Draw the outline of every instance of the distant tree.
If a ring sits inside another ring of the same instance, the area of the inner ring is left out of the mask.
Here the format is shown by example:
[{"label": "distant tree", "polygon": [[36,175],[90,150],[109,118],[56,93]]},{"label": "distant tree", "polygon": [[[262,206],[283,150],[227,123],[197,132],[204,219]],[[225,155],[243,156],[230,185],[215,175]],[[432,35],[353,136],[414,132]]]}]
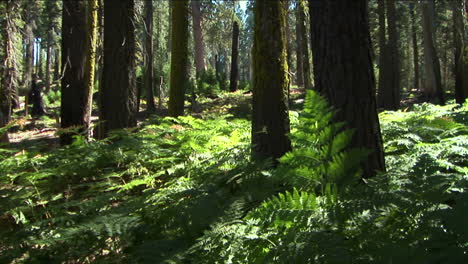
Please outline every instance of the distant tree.
[{"label": "distant tree", "polygon": [[[379,44],[380,48],[379,71],[379,99],[378,97],[379,106],[388,110],[397,110],[400,105],[401,96],[400,85],[400,69],[398,43],[398,35],[396,23],[396,13],[395,0],[387,0],[383,1],[378,1],[379,25]],[[386,36],[386,27],[388,30],[388,42]],[[388,20],[386,24],[385,18]]]},{"label": "distant tree", "polygon": [[[35,6],[36,2],[28,2],[22,1],[23,7],[22,9],[23,11],[24,24],[23,35],[25,49],[24,50],[24,66],[23,85],[26,89],[30,89],[31,85],[32,78],[34,65],[33,66],[34,46],[34,31],[36,27],[36,14],[34,13],[37,6]],[[26,117],[28,114],[28,93],[26,93],[25,98],[25,111],[24,113]]]},{"label": "distant tree", "polygon": [[145,39],[145,43],[144,47],[145,51],[144,53],[145,57],[144,64],[145,62],[144,82],[143,80],[144,89],[146,94],[147,108],[146,110],[151,111],[155,111],[154,94],[153,90],[154,84],[154,78],[153,74],[154,70],[153,65],[154,54],[153,49],[154,49],[153,44],[153,5],[152,1],[145,1],[145,33],[144,31]]},{"label": "distant tree", "polygon": [[232,41],[232,49],[231,64],[230,85],[230,91],[233,92],[237,90],[238,82],[239,71],[238,67],[239,47],[239,23],[236,21],[233,22]]},{"label": "distant tree", "polygon": [[298,0],[298,8],[299,26],[298,24],[301,37],[298,41],[301,47],[301,51],[302,59],[301,58],[302,66],[302,73],[303,77],[304,87],[307,90],[312,88],[312,84],[310,70],[308,38],[307,37],[306,14],[306,4],[307,4],[305,0]]},{"label": "distant tree", "polygon": [[188,82],[188,29],[188,0],[172,1],[172,23],[171,30],[172,28],[171,53],[171,67],[170,84],[169,107],[169,113],[173,118],[184,114],[184,97]]},{"label": "distant tree", "polygon": [[303,65],[303,58],[302,43],[303,43],[302,39],[306,36],[306,32],[301,31],[304,29],[301,25],[304,21],[301,20],[301,15],[300,17],[301,10],[301,6],[298,1],[296,5],[296,59],[296,85],[300,87],[304,87]]},{"label": "distant tree", "polygon": [[455,96],[456,102],[460,104],[464,103],[468,96],[468,48],[466,43],[464,44],[466,40],[466,35],[463,12],[463,2],[459,0],[451,1],[452,6],[453,22],[454,26],[453,28],[455,52],[454,53],[454,61],[455,91]]},{"label": "distant tree", "polygon": [[260,160],[271,158],[275,160],[291,149],[291,143],[287,135],[290,130],[288,111],[288,103],[287,92],[289,80],[286,50],[286,33],[285,31],[286,15],[284,7],[284,1],[255,1],[254,12],[254,31],[253,64],[254,75],[253,86],[253,105],[252,128],[252,158]]},{"label": "distant tree", "polygon": [[195,63],[196,73],[198,77],[202,72],[206,70],[205,59],[205,47],[204,38],[202,28],[202,23],[203,19],[201,11],[201,2],[197,0],[191,0],[192,20],[192,24],[194,37],[195,53],[194,60],[195,58]]},{"label": "distant tree", "polygon": [[102,122],[99,128],[99,137],[103,138],[107,136],[110,130],[136,126],[136,89],[135,66],[135,25],[134,0],[121,1],[109,0],[104,0],[104,64],[101,89],[99,98],[100,102],[100,121]]},{"label": "distant tree", "polygon": [[[338,111],[336,119],[344,122],[356,131],[351,143],[351,147],[364,148],[372,151],[363,165],[364,177],[373,177],[377,171],[384,171],[385,167],[382,140],[376,106],[374,73],[371,58],[371,47],[368,20],[367,0],[352,1],[346,0],[311,0],[310,5],[312,38],[315,84],[318,89]],[[314,36],[319,38],[314,40]]]},{"label": "distant tree", "polygon": [[445,102],[442,88],[441,79],[440,63],[435,45],[435,41],[434,6],[434,0],[429,0],[420,2],[422,13],[422,18],[424,41],[424,84],[423,91],[424,97],[428,100],[432,100],[437,99],[440,104]]},{"label": "distant tree", "polygon": [[45,3],[44,13],[45,19],[45,25],[47,29],[46,38],[44,42],[46,51],[45,78],[45,91],[47,92],[51,89],[52,69],[53,57],[52,59],[53,51],[57,45],[57,41],[58,35],[60,14],[59,1],[53,0],[46,0]]},{"label": "distant tree", "polygon": [[413,57],[414,79],[414,83],[413,85],[415,89],[419,90],[420,86],[420,82],[419,55],[419,48],[416,27],[415,7],[415,3],[410,3],[410,8],[411,30],[412,41]]}]

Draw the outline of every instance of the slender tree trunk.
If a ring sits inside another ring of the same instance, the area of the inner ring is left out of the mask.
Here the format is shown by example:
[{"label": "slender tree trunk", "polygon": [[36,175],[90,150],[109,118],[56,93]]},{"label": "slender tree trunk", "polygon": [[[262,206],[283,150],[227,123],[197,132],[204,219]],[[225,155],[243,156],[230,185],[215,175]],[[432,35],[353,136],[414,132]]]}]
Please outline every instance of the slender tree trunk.
[{"label": "slender tree trunk", "polygon": [[301,4],[297,3],[296,8],[296,66],[296,82],[297,86],[302,87],[304,86],[303,66],[303,62],[302,39],[305,35],[305,32],[301,31],[304,27],[301,27],[301,21],[300,17],[301,10],[300,5]]},{"label": "slender tree trunk", "polygon": [[52,33],[52,29],[48,29],[50,30],[47,35],[47,39],[46,56],[46,63],[45,82],[45,91],[47,94],[50,90],[51,84],[51,78],[52,52],[53,38]]},{"label": "slender tree trunk", "polygon": [[144,85],[144,89],[146,93],[147,108],[145,109],[150,112],[155,111],[154,94],[153,89],[154,85],[153,66],[154,55],[153,46],[153,5],[152,1],[145,1],[145,23],[146,27],[145,36],[145,62]]},{"label": "slender tree trunk", "polygon": [[414,77],[414,88],[419,91],[420,87],[420,75],[419,56],[419,51],[417,34],[416,27],[416,23],[414,7],[414,3],[410,3],[411,28],[413,52],[413,57]]},{"label": "slender tree trunk", "polygon": [[188,83],[188,13],[188,0],[172,1],[172,23],[171,30],[172,28],[171,53],[171,65],[170,84],[169,107],[169,114],[174,117],[176,117],[184,114],[184,101],[185,93]]},{"label": "slender tree trunk", "polygon": [[455,48],[454,55],[454,65],[455,87],[455,96],[456,102],[460,104],[464,103],[468,96],[468,52],[467,43],[464,44],[464,38],[466,38],[466,34],[463,21],[463,15],[462,10],[463,6],[461,1],[453,1],[452,4],[453,19],[454,29],[454,44]]},{"label": "slender tree trunk", "polygon": [[86,44],[85,40],[87,35],[86,28],[86,1],[63,1],[62,26],[62,65],[64,65],[64,75],[61,81],[61,128],[65,129],[74,128],[76,131],[69,131],[61,134],[60,139],[62,145],[69,144],[73,142],[73,136],[86,127],[85,113],[87,112],[85,108],[87,97],[85,93],[85,72],[86,56],[82,56],[85,54]]},{"label": "slender tree trunk", "polygon": [[238,88],[238,79],[239,73],[238,66],[239,44],[239,25],[237,21],[233,22],[232,44],[231,68],[230,81],[230,91],[233,92],[237,90]]},{"label": "slender tree trunk", "polygon": [[35,25],[34,18],[32,14],[32,5],[28,4],[25,5],[26,11],[26,20],[24,32],[25,36],[24,37],[25,42],[24,71],[24,79],[23,84],[27,91],[25,97],[25,116],[29,115],[28,114],[28,96],[31,85],[33,70],[34,64],[33,66],[34,46],[34,36],[33,32]]},{"label": "slender tree trunk", "polygon": [[197,76],[206,70],[205,59],[205,53],[203,33],[201,25],[202,25],[202,16],[200,6],[200,0],[191,0],[192,20],[192,24],[194,35],[195,55],[194,60],[195,58],[195,65]]},{"label": "slender tree trunk", "polygon": [[60,65],[60,51],[59,47],[56,47],[54,51],[54,70],[53,81],[55,82],[59,82],[60,76],[61,78]]},{"label": "slender tree trunk", "polygon": [[275,161],[292,148],[291,143],[287,135],[290,130],[287,94],[289,80],[286,49],[287,44],[286,35],[286,14],[284,8],[284,1],[255,1],[254,12],[254,35],[253,58],[254,79],[253,86],[253,105],[252,128],[252,158],[260,160],[271,158]]},{"label": "slender tree trunk", "polygon": [[104,61],[102,81],[102,85],[100,93],[100,117],[101,125],[99,129],[99,134],[100,138],[106,137],[111,130],[136,126],[136,89],[135,66],[135,25],[134,0],[129,0],[125,1],[105,0],[104,5]]},{"label": "slender tree trunk", "polygon": [[[367,0],[361,0],[351,1],[347,0],[311,0],[310,4],[311,12],[311,20],[312,36],[320,37],[312,41],[315,77],[315,84],[318,89],[338,111],[336,119],[347,123],[348,127],[356,130],[350,147],[368,149],[372,151],[363,165],[364,177],[373,177],[377,171],[384,171],[385,167],[382,140],[376,106],[375,91],[375,81],[371,53],[371,47],[368,20]],[[318,21],[318,25],[313,25]]]},{"label": "slender tree trunk", "polygon": [[309,59],[310,61],[309,52],[308,41],[307,37],[306,16],[305,12],[306,12],[305,6],[306,4],[305,0],[299,0],[299,21],[300,31],[302,35],[300,39],[301,51],[303,57],[302,60],[302,71],[304,83],[304,88],[307,90],[312,89],[312,85],[310,71],[310,66]]},{"label": "slender tree trunk", "polygon": [[425,79],[423,92],[426,99],[431,100],[437,98],[439,103],[444,104],[444,99],[442,87],[441,82],[441,77],[440,64],[438,56],[435,48],[434,39],[434,31],[435,33],[434,24],[434,4],[433,0],[421,2],[424,42]]}]

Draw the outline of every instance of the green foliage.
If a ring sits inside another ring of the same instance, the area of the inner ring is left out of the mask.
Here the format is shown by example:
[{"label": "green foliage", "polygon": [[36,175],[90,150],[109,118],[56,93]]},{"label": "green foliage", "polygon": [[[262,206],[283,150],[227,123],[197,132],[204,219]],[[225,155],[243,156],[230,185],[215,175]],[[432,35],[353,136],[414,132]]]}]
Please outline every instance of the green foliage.
[{"label": "green foliage", "polygon": [[217,95],[221,92],[220,85],[218,81],[215,73],[213,69],[209,67],[209,69],[201,73],[197,78],[197,94],[201,95],[205,97],[212,97]]},{"label": "green foliage", "polygon": [[303,112],[298,116],[291,112],[293,150],[282,158],[278,169],[249,161],[249,122],[228,116],[200,119],[191,117],[169,118],[152,118],[136,131],[115,131],[108,140],[91,142],[77,141],[72,145],[44,153],[2,148],[0,154],[0,263],[33,263],[88,262],[99,263],[431,263],[465,263],[467,259],[468,232],[465,223],[468,202],[466,106],[417,105],[410,111],[386,112],[381,114],[382,133],[385,141],[387,172],[365,182],[359,180],[359,163],[367,151],[348,149],[347,144],[352,132],[343,129],[343,124],[332,123],[334,111],[316,94],[308,92]]}]

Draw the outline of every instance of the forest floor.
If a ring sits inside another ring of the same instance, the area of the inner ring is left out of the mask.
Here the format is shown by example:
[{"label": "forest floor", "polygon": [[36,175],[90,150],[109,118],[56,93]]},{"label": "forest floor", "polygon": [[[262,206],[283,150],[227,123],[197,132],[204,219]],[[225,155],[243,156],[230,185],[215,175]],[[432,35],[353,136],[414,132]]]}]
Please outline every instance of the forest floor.
[{"label": "forest floor", "polygon": [[167,117],[164,110],[149,114],[143,111],[138,114],[139,125],[136,129],[116,131],[107,139],[88,142],[77,140],[70,146],[60,147],[58,143],[57,105],[48,108],[49,115],[36,119],[20,119],[21,112],[16,112],[17,122],[10,135],[13,144],[0,146],[0,263],[316,263],[389,263],[468,263],[468,231],[465,224],[468,210],[468,104],[440,106],[426,103],[410,105],[399,111],[386,111],[379,114],[388,170],[363,184],[359,174],[360,163],[367,151],[346,148],[353,132],[340,130],[324,100],[310,92],[306,102],[302,92],[293,90],[290,102],[291,138],[294,150],[282,157],[278,168],[272,168],[269,162],[250,161],[251,94],[242,92],[222,94],[214,98],[199,98],[196,109],[187,102],[187,116],[176,118]]}]

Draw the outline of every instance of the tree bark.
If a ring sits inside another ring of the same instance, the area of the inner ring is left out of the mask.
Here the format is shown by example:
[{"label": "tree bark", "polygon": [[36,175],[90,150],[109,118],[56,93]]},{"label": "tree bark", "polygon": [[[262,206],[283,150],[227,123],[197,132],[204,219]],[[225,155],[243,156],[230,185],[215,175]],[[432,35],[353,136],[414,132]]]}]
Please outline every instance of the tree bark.
[{"label": "tree bark", "polygon": [[441,82],[441,77],[440,64],[436,49],[435,50],[434,37],[435,30],[434,27],[434,4],[433,0],[426,1],[422,2],[421,1],[422,17],[423,26],[424,44],[425,80],[424,83],[423,93],[426,99],[430,101],[437,98],[438,102],[442,104],[446,103],[445,102]]},{"label": "tree bark", "polygon": [[396,13],[395,0],[386,0],[386,9],[388,21],[388,41],[387,45],[388,49],[389,75],[389,80],[388,95],[384,102],[384,109],[392,110],[396,110],[400,107],[401,95],[401,90],[399,50],[399,44],[398,35],[396,23]]},{"label": "tree bark", "polygon": [[[385,171],[385,166],[381,134],[376,106],[375,91],[375,80],[371,56],[371,47],[368,20],[367,0],[361,0],[352,1],[346,0],[311,0],[310,5],[313,22],[311,26],[312,30],[312,36],[318,36],[318,39],[313,40],[313,54],[315,77],[315,84],[321,94],[325,96],[334,108],[338,110],[335,120],[346,122],[348,127],[356,130],[350,146],[354,148],[364,148],[372,151],[363,165],[363,177],[373,177],[377,171]],[[317,21],[319,25],[313,25]]]},{"label": "tree bark", "polygon": [[28,96],[31,85],[33,70],[34,64],[33,66],[34,48],[34,35],[33,31],[35,28],[35,23],[33,14],[32,5],[28,3],[25,6],[25,16],[24,39],[25,45],[24,68],[24,72],[23,85],[27,90],[25,97],[25,116],[29,115],[28,114]]},{"label": "tree bark", "polygon": [[420,87],[420,80],[419,51],[417,34],[416,27],[416,22],[414,8],[414,3],[410,3],[410,9],[411,23],[412,33],[411,31],[412,37],[413,57],[414,77],[414,88],[419,91]]},{"label": "tree bark", "polygon": [[204,41],[202,27],[202,17],[200,5],[200,0],[191,0],[192,20],[192,24],[194,36],[195,54],[195,65],[197,76],[206,70],[205,59],[205,54]]},{"label": "tree bark", "polygon": [[102,81],[102,85],[100,93],[100,117],[101,125],[99,129],[99,134],[100,138],[106,137],[111,130],[131,127],[136,126],[136,89],[135,66],[135,24],[134,1],[130,0],[124,1],[104,0],[104,60]]},{"label": "tree bark", "polygon": [[299,0],[298,5],[299,3],[299,23],[300,31],[302,36],[299,41],[301,46],[302,64],[302,70],[304,86],[306,90],[312,89],[311,75],[310,74],[309,51],[307,35],[306,18],[306,11],[305,7],[306,3],[304,0]]},{"label": "tree bark", "polygon": [[284,1],[255,1],[254,12],[254,29],[253,62],[254,77],[253,86],[253,105],[252,128],[252,158],[256,160],[262,160],[272,158],[274,162],[284,154],[291,149],[291,143],[287,135],[290,131],[290,127],[288,113],[288,99],[287,94],[289,81],[286,48],[286,17],[284,7]]},{"label": "tree bark", "polygon": [[153,44],[153,5],[152,1],[145,1],[145,23],[146,27],[145,36],[145,62],[144,85],[144,89],[146,93],[146,99],[147,103],[146,110],[151,112],[155,111],[154,94],[153,88],[154,86],[154,80],[153,61],[154,57]]},{"label": "tree bark", "polygon": [[73,136],[78,134],[86,125],[85,115],[86,111],[85,107],[87,96],[85,93],[85,71],[86,57],[82,55],[85,54],[86,44],[85,40],[87,35],[86,28],[86,1],[63,1],[62,26],[62,65],[64,65],[64,74],[61,83],[61,129],[77,128],[75,131],[67,131],[61,134],[60,139],[62,145],[69,144],[73,142]]},{"label": "tree bark", "polygon": [[[13,104],[15,71],[14,54],[14,42],[13,35],[15,31],[14,18],[14,12],[16,12],[16,1],[8,0],[4,2],[5,8],[5,15],[2,33],[3,45],[3,55],[4,55],[2,68],[2,82],[0,88],[0,128],[1,128],[7,125],[11,118]],[[9,142],[8,133],[0,135],[0,142]]]},{"label": "tree bark", "polygon": [[235,92],[238,88],[238,80],[239,72],[238,67],[239,45],[239,25],[237,21],[233,22],[232,44],[231,68],[230,81],[230,90],[231,92]]},{"label": "tree bark", "polygon": [[171,37],[172,37],[171,44],[171,65],[170,84],[169,107],[169,115],[176,117],[184,114],[184,103],[185,93],[188,83],[188,13],[188,0],[172,1],[172,21],[171,30],[172,28]]},{"label": "tree bark", "polygon": [[297,3],[296,10],[296,84],[299,88],[304,86],[303,65],[302,43],[302,39],[305,35],[305,32],[300,31],[303,29],[300,25],[301,24],[300,15],[299,15],[301,11],[300,5],[301,4]]},{"label": "tree bark", "polygon": [[455,97],[457,104],[463,104],[468,97],[468,49],[464,43],[464,38],[466,38],[466,34],[463,21],[463,14],[462,12],[463,6],[461,1],[453,1],[452,6],[454,30],[454,48],[455,46],[454,55],[454,65],[455,87]]}]

